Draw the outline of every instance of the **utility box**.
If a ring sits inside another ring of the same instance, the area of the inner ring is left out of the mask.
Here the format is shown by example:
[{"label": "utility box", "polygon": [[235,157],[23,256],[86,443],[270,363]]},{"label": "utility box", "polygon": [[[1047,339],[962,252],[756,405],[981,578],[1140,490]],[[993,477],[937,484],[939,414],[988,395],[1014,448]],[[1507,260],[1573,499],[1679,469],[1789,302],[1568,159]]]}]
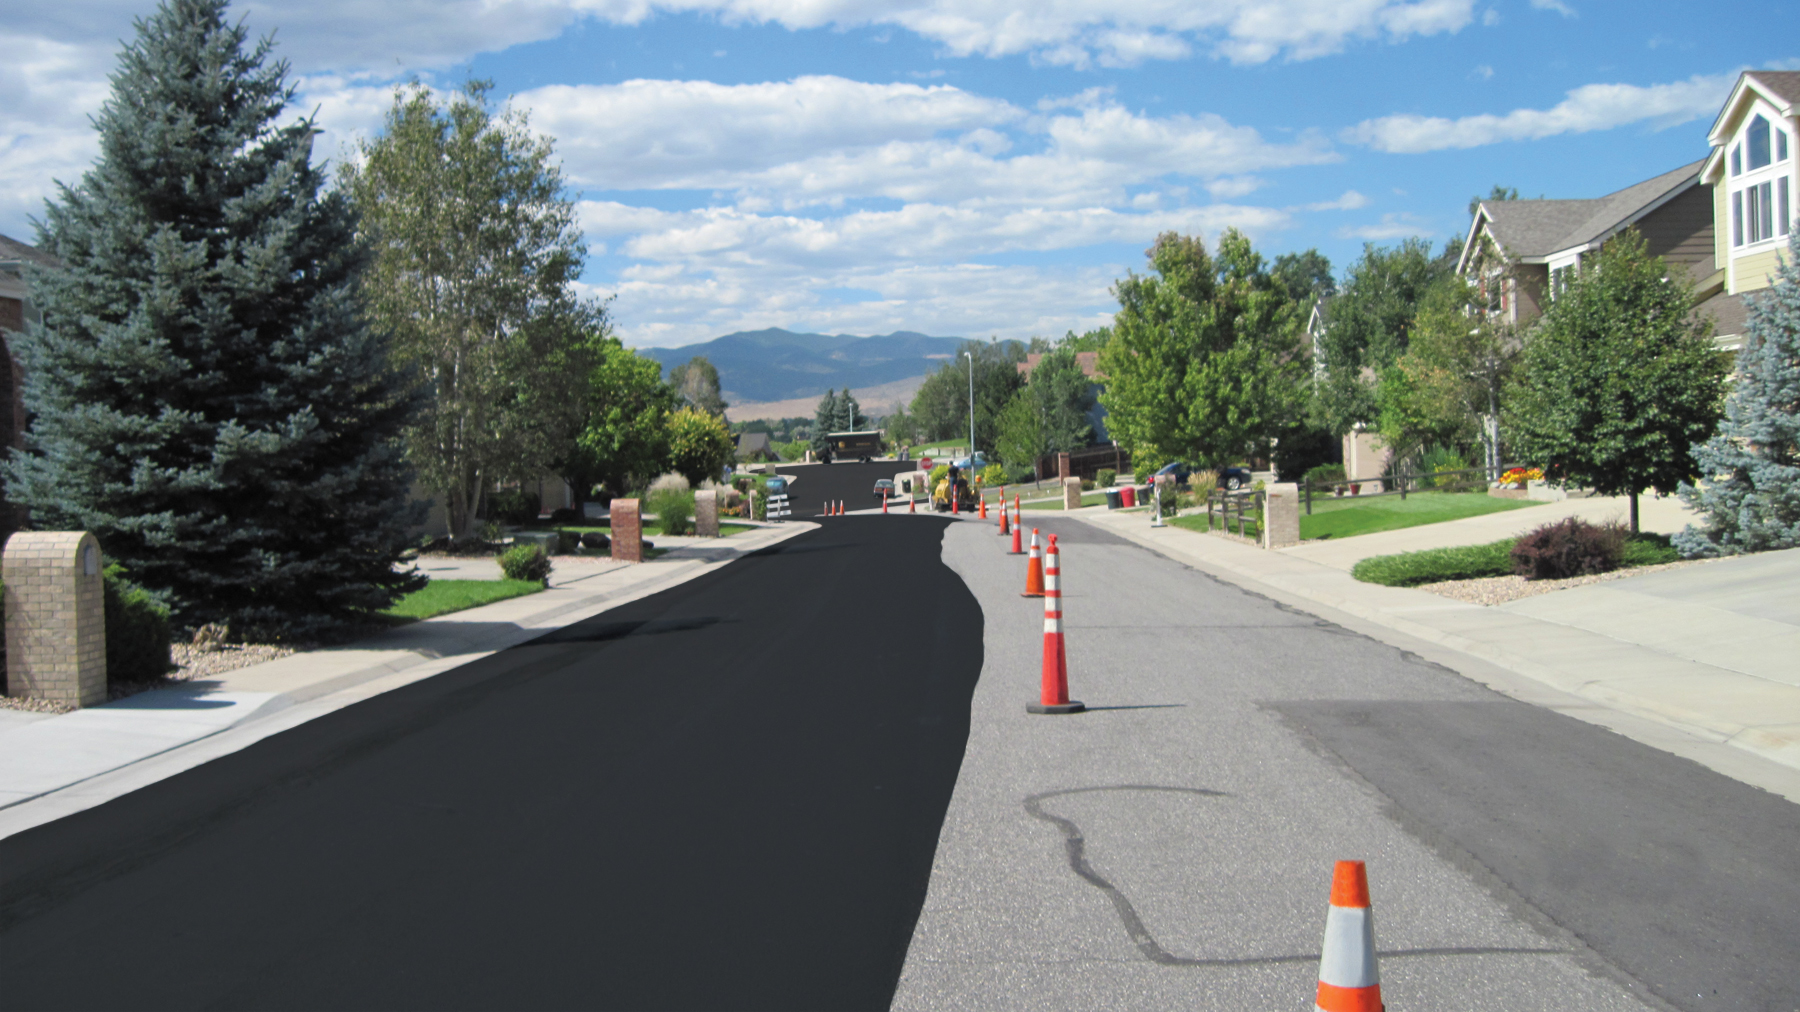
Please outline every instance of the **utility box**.
[{"label": "utility box", "polygon": [[640,499],[616,499],[611,503],[612,559],[636,563],[643,560]]},{"label": "utility box", "polygon": [[695,492],[695,534],[700,537],[719,537],[719,513],[718,494],[716,490],[703,489]]},{"label": "utility box", "polygon": [[103,562],[97,541],[88,531],[67,532],[17,532],[7,540],[0,572],[5,587],[7,692],[10,696],[43,699],[83,706],[104,702],[107,698],[103,576]]},{"label": "utility box", "polygon": [[1299,519],[1300,515],[1298,486],[1294,483],[1276,483],[1266,485],[1265,490],[1262,548],[1271,549],[1289,547],[1300,543]]}]

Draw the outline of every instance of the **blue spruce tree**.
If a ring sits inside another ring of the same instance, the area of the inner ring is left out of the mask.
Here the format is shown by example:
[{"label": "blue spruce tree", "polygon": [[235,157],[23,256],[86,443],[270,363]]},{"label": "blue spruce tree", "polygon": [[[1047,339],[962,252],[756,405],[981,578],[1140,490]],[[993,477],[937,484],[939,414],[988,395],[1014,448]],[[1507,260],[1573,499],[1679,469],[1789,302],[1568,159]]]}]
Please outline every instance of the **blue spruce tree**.
[{"label": "blue spruce tree", "polygon": [[1727,401],[1726,417],[1717,436],[1693,448],[1705,485],[1683,485],[1678,492],[1686,503],[1705,515],[1700,527],[1689,526],[1672,539],[1685,556],[1727,555],[1800,546],[1800,226],[1791,231],[1786,262],[1780,266],[1777,282],[1767,292],[1749,299],[1746,340],[1737,360],[1739,373]]},{"label": "blue spruce tree", "polygon": [[310,163],[312,122],[276,123],[293,96],[284,61],[271,61],[269,39],[247,49],[245,29],[225,21],[225,0],[165,0],[122,51],[111,97],[96,118],[102,155],[76,186],[61,185],[38,227],[41,245],[67,268],[35,270],[30,283],[44,317],[20,341],[31,422],[26,453],[8,461],[8,495],[29,508],[35,528],[91,530],[138,582],[168,598],[180,625],[224,622],[246,637],[306,635],[367,614],[423,583],[422,576],[395,571],[416,516],[398,434],[417,402],[412,385],[389,367],[384,339],[365,322],[357,286],[367,253],[356,243],[351,208]]},{"label": "blue spruce tree", "polygon": [[834,388],[829,388],[827,392],[821,399],[815,411],[815,422],[811,443],[816,459],[824,460],[830,445],[826,437],[828,433],[840,431],[839,427],[843,406]]}]

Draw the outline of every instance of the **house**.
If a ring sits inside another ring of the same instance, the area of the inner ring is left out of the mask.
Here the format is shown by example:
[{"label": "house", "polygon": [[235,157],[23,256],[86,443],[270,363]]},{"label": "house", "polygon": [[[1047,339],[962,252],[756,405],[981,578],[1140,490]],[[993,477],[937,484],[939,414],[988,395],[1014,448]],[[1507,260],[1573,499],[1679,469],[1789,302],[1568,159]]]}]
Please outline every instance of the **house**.
[{"label": "house", "polygon": [[1739,347],[1744,324],[1743,294],[1768,287],[1786,248],[1800,190],[1800,71],[1757,71],[1742,73],[1707,136],[1712,149],[1700,171],[1700,181],[1710,189],[1714,226],[1714,273],[1706,282],[1714,292],[1722,346]]},{"label": "house", "polygon": [[1482,289],[1493,316],[1508,324],[1525,325],[1543,313],[1549,302],[1587,258],[1625,229],[1634,228],[1645,237],[1649,252],[1686,271],[1707,299],[1718,293],[1707,290],[1708,281],[1715,273],[1713,196],[1700,181],[1701,162],[1690,163],[1597,199],[1481,200],[1469,228],[1456,270]]},{"label": "house", "polygon": [[764,432],[738,433],[735,438],[736,448],[736,459],[740,461],[777,460],[779,456],[774,447],[769,433]]},{"label": "house", "polygon": [[[61,266],[59,261],[34,247],[0,234],[0,399],[0,448],[22,448],[27,416],[22,399],[22,376],[17,358],[13,351],[14,334],[24,330],[27,322],[41,320],[37,307],[32,304],[24,273],[26,265]],[[0,489],[0,542],[18,528],[24,519],[19,510],[4,501],[3,489]]]}]

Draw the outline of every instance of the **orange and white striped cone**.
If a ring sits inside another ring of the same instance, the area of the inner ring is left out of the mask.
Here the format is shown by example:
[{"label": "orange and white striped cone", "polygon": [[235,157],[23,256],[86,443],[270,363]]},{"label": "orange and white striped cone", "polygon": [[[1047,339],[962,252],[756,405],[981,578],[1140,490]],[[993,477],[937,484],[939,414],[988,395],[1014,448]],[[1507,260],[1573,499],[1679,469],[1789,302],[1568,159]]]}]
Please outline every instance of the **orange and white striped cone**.
[{"label": "orange and white striped cone", "polygon": [[1021,596],[1032,597],[1044,597],[1044,569],[1040,546],[1038,529],[1034,528],[1032,532],[1027,563],[1026,588]]},{"label": "orange and white striped cone", "polygon": [[884,494],[882,498],[882,512],[885,516],[889,511],[889,502],[888,497]]},{"label": "orange and white striped cone", "polygon": [[979,500],[979,519],[983,520],[987,519],[987,510],[985,497],[981,497]]},{"label": "orange and white striped cone", "polygon": [[837,504],[837,515],[841,516],[845,515],[845,502],[840,500]]},{"label": "orange and white striped cone", "polygon": [[1043,658],[1039,701],[1026,706],[1028,712],[1036,714],[1066,714],[1085,711],[1083,702],[1070,700],[1068,695],[1066,650],[1062,622],[1062,598],[1060,582],[1060,559],[1056,534],[1050,536],[1044,573],[1044,590],[1045,604]]},{"label": "orange and white striped cone", "polygon": [[909,513],[916,514],[916,506],[917,500],[909,495]]},{"label": "orange and white striped cone", "polygon": [[1010,510],[1008,505],[1002,497],[999,504],[999,518],[998,535],[1005,536],[1009,534],[1011,525],[1009,523]]},{"label": "orange and white striped cone", "polygon": [[822,502],[821,515],[827,516],[831,515],[831,507],[829,502]]},{"label": "orange and white striped cone", "polygon": [[1012,543],[1009,554],[1015,555],[1024,554],[1021,546],[1022,532],[1022,519],[1016,499],[1013,511]]},{"label": "orange and white striped cone", "polygon": [[1365,863],[1361,861],[1341,860],[1336,863],[1325,930],[1315,1008],[1321,1012],[1383,1012],[1385,1007],[1381,997]]}]

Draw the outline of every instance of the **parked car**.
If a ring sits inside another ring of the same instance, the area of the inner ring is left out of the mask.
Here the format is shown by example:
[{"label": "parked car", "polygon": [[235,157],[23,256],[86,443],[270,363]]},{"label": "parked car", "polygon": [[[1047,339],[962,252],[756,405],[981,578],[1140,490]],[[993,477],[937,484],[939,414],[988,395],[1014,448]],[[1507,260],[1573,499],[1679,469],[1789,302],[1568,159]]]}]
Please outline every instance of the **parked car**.
[{"label": "parked car", "polygon": [[784,495],[789,492],[789,481],[785,476],[776,475],[765,479],[765,490],[768,495]]},{"label": "parked car", "polygon": [[[1229,466],[1218,469],[1220,487],[1231,490],[1249,487],[1254,484],[1254,477],[1250,471],[1242,467]],[[1178,486],[1186,486],[1194,469],[1189,465],[1181,462],[1172,462],[1156,472],[1156,476],[1173,475]],[[1156,479],[1152,478],[1150,484],[1154,485]]]},{"label": "parked car", "polygon": [[987,466],[988,460],[983,452],[978,451],[971,457],[966,457],[952,462],[952,466],[956,467],[966,473],[976,473]]},{"label": "parked car", "polygon": [[890,498],[894,495],[895,483],[893,479],[879,479],[874,482],[873,495],[878,501]]}]

